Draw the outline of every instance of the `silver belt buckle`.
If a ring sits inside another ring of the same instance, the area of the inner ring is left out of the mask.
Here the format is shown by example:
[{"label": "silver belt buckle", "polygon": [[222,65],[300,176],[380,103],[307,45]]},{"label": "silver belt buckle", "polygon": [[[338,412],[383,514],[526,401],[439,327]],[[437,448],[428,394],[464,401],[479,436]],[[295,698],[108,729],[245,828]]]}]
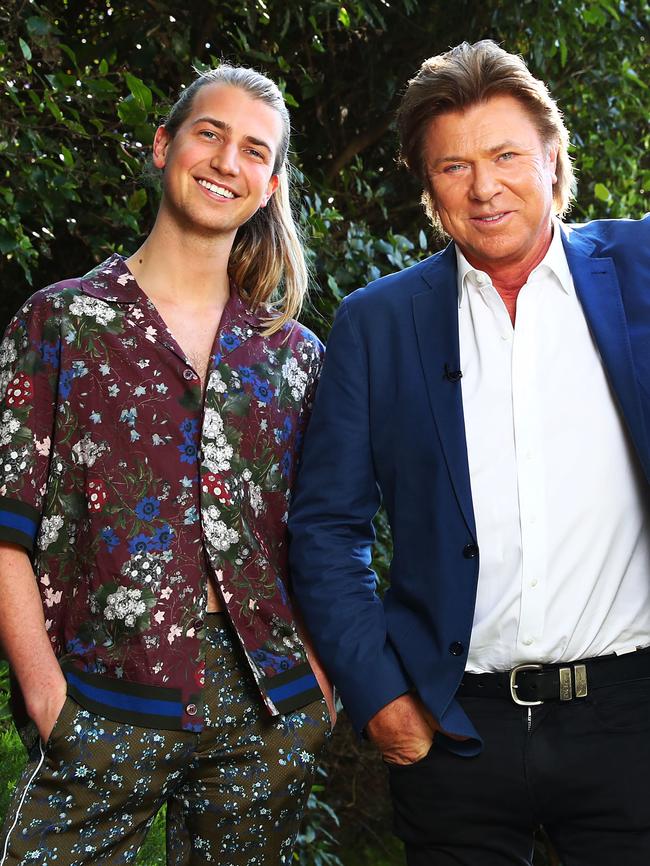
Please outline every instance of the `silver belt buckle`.
[{"label": "silver belt buckle", "polygon": [[532,701],[525,701],[520,699],[517,694],[517,686],[516,679],[519,673],[526,670],[541,670],[544,665],[537,663],[532,664],[519,664],[510,671],[509,686],[510,684],[510,693],[514,703],[523,706],[535,706],[540,705],[544,702],[542,700]]}]

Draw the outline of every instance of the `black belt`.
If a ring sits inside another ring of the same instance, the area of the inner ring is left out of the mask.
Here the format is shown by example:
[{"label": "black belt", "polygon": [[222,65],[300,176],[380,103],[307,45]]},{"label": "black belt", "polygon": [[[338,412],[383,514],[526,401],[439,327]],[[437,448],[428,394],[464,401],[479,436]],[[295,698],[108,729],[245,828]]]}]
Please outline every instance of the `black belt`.
[{"label": "black belt", "polygon": [[460,697],[498,697],[510,699],[519,705],[530,706],[540,704],[548,700],[568,701],[586,697],[590,690],[617,684],[650,677],[650,647],[627,654],[602,656],[569,663],[549,664],[520,664],[510,671],[479,674],[465,673],[457,693]]}]

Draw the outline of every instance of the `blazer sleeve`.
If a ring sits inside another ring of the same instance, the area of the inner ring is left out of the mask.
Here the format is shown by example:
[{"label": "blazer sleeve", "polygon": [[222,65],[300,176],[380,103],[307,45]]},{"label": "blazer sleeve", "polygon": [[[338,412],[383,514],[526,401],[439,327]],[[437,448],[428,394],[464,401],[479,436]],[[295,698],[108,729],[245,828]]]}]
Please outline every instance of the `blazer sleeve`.
[{"label": "blazer sleeve", "polygon": [[369,374],[367,354],[352,319],[348,301],[344,301],[337,315],[327,346],[325,361],[306,438],[289,519],[291,580],[295,596],[322,661],[340,692],[345,707],[355,727],[360,731],[377,711],[410,688],[410,683],[387,636],[383,604],[376,592],[376,576],[370,566],[374,533],[372,522],[381,501],[372,459],[369,413]]}]

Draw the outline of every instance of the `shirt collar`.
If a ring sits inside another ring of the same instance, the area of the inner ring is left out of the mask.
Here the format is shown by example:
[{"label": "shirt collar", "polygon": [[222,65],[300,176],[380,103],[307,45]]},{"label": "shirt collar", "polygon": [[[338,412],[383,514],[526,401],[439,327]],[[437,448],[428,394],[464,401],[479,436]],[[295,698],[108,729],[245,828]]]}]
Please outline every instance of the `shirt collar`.
[{"label": "shirt collar", "polygon": [[[544,269],[550,271],[555,277],[561,289],[567,294],[572,294],[574,290],[573,281],[562,241],[562,232],[560,220],[553,217],[553,233],[550,246],[541,262],[533,270],[527,279]],[[492,281],[488,274],[473,267],[464,256],[459,247],[455,245],[457,264],[458,298],[459,308],[463,303],[467,289],[467,281],[475,285],[491,285]]]},{"label": "shirt collar", "polygon": [[[81,279],[81,289],[83,293],[109,303],[125,304],[148,303],[149,299],[140,287],[126,264],[125,257],[115,253],[88,273]],[[235,285],[231,281],[230,296],[222,316],[222,324],[233,325],[242,320],[247,324],[257,329],[265,329],[272,314],[268,307],[262,305],[254,311],[247,307]]]}]

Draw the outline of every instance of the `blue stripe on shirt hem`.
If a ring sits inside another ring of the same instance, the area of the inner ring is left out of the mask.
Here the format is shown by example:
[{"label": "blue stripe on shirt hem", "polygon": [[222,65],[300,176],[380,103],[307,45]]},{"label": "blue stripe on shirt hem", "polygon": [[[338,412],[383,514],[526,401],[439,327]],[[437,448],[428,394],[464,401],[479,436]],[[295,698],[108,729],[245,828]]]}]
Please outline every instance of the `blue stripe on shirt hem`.
[{"label": "blue stripe on shirt hem", "polygon": [[273,687],[270,684],[272,680],[267,679],[265,684],[270,698],[274,703],[283,701],[296,695],[301,692],[306,692],[318,686],[317,680],[313,673],[310,673],[287,683],[281,686]]},{"label": "blue stripe on shirt hem", "polygon": [[112,707],[150,715],[156,715],[174,717],[180,717],[183,712],[183,706],[181,702],[141,698],[90,685],[69,671],[65,671],[66,679],[84,696],[107,707]]}]

